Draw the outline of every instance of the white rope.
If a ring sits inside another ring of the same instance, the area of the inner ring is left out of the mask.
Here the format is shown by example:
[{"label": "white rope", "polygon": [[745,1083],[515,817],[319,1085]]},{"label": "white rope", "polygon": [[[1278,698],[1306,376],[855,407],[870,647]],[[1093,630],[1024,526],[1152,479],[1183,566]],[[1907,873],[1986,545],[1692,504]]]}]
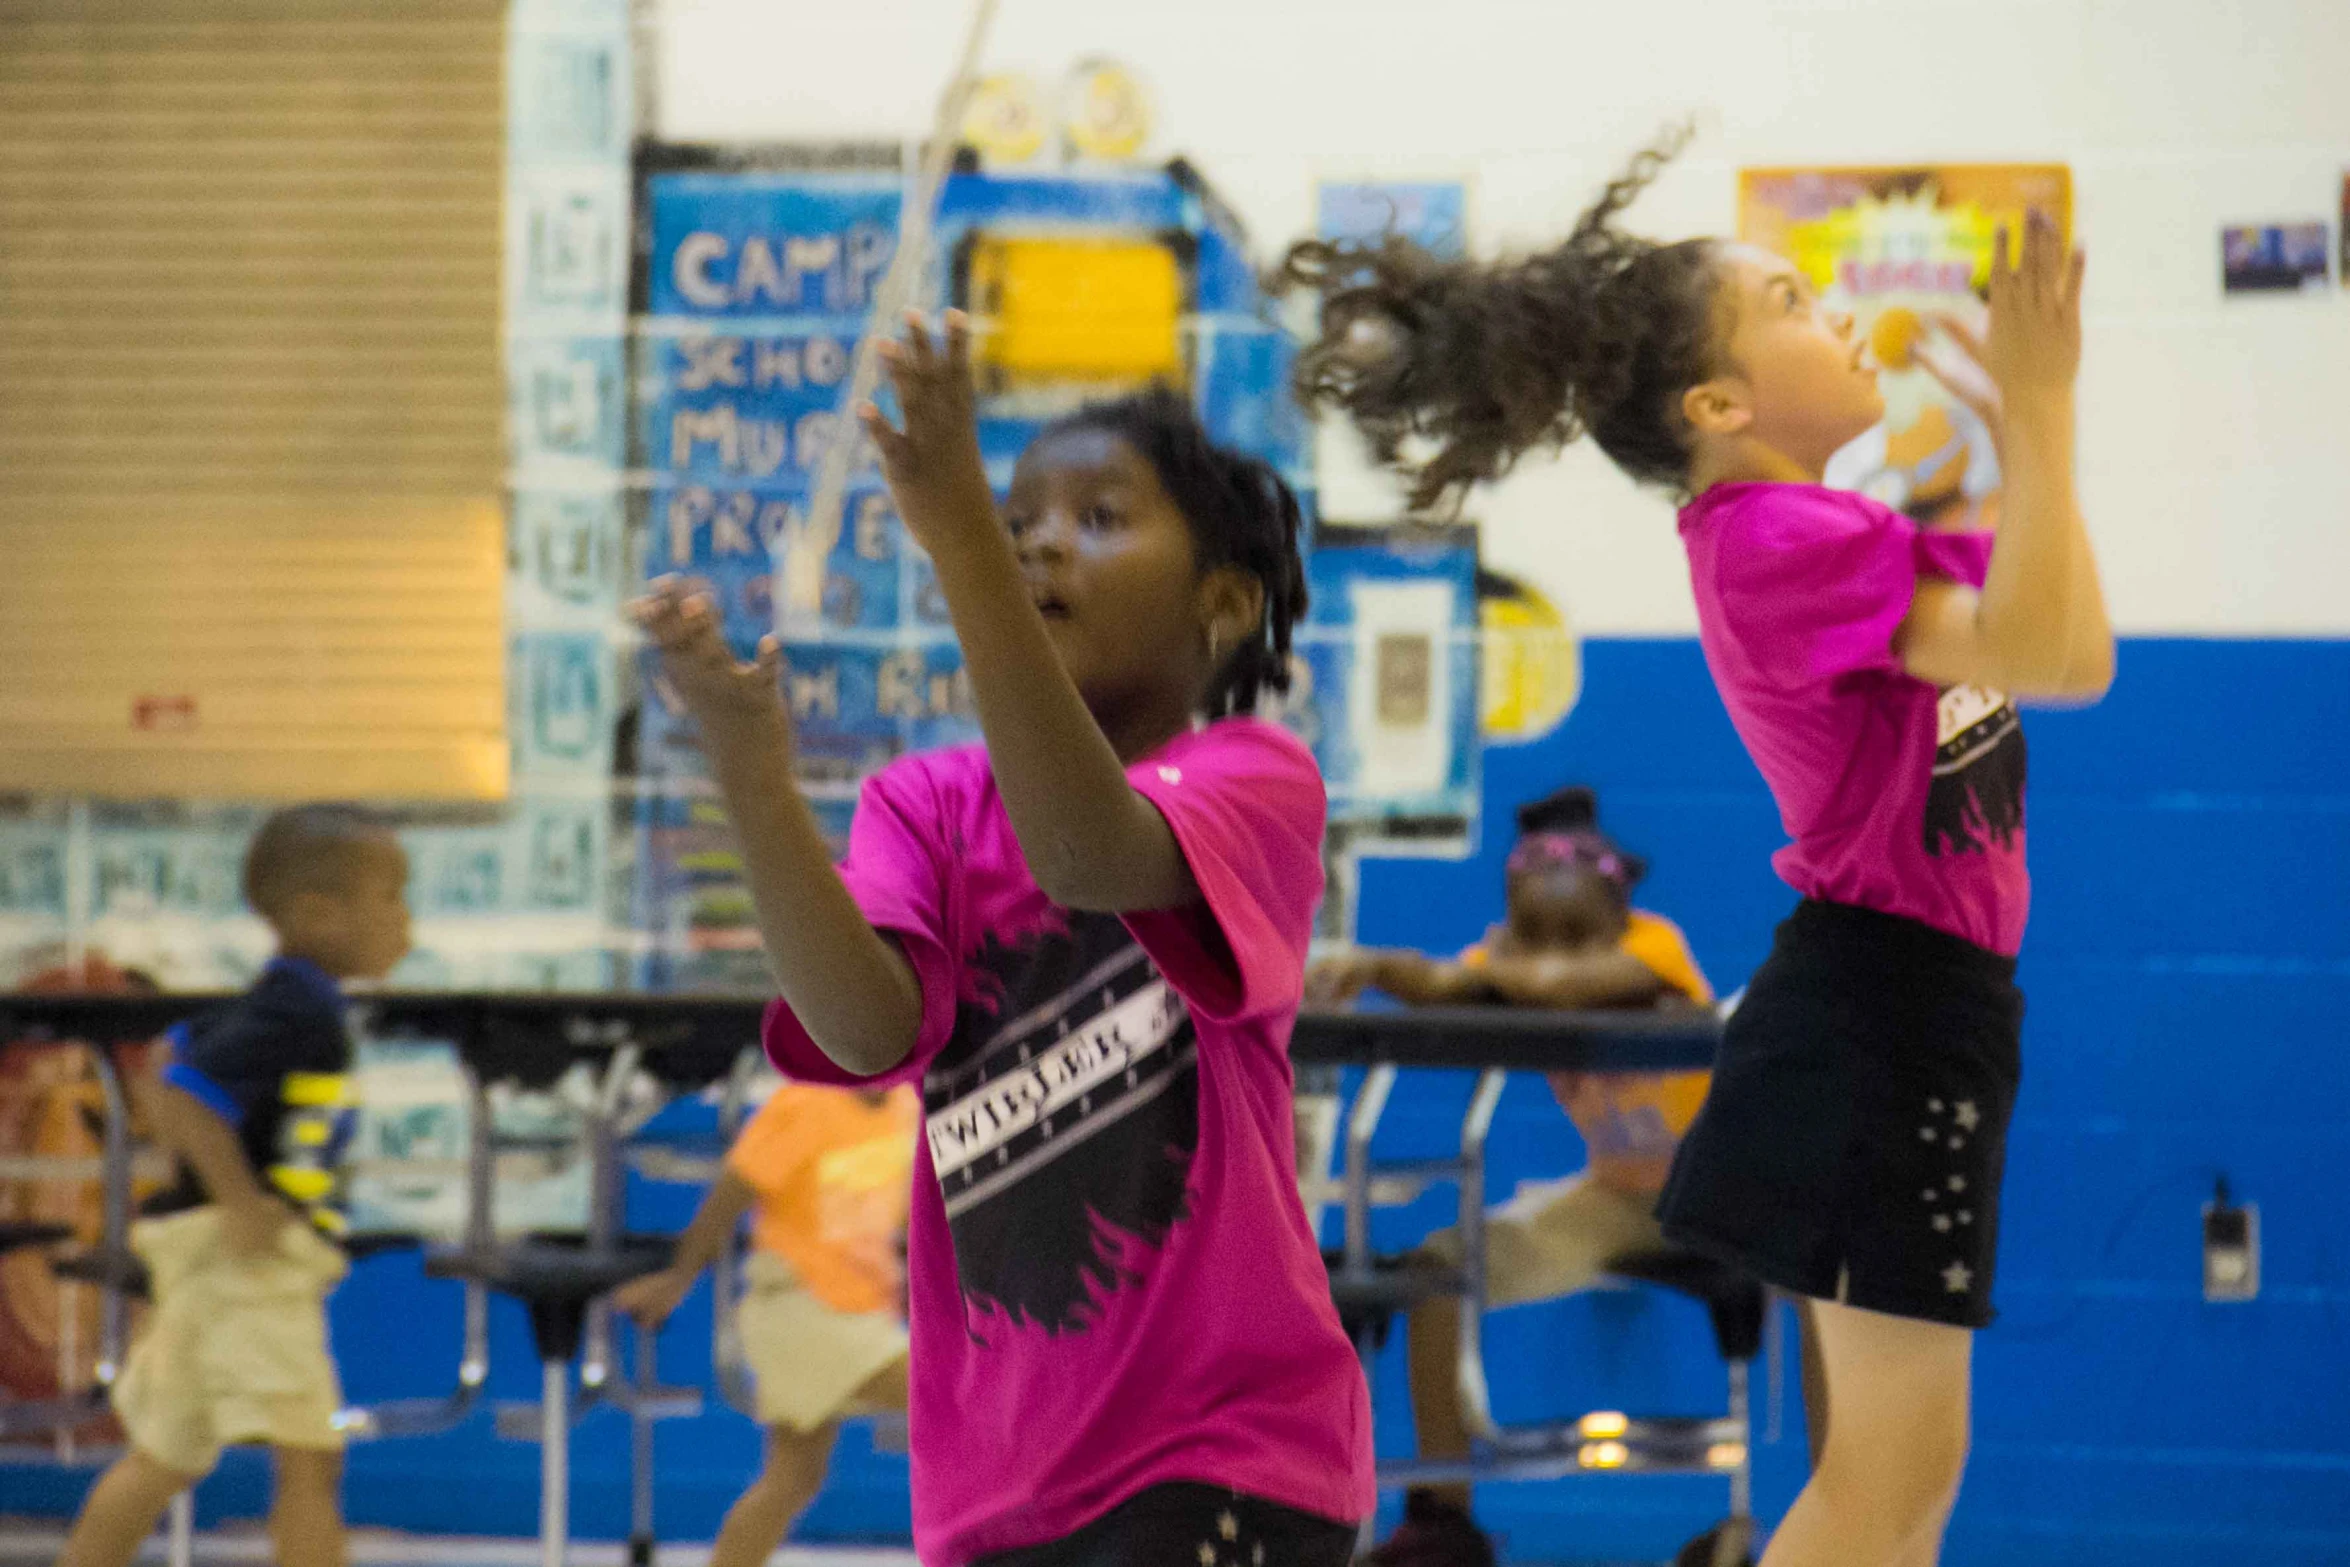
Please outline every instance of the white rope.
[{"label": "white rope", "polygon": [[998,0],[976,0],[957,65],[940,97],[929,143],[901,209],[898,242],[891,264],[876,289],[866,329],[860,341],[803,520],[779,538],[778,589],[773,595],[775,632],[779,637],[814,634],[819,630],[826,564],[842,533],[845,496],[852,465],[863,438],[853,411],[872,396],[879,380],[878,349],[912,301],[925,264],[938,194],[960,139],[961,124]]}]

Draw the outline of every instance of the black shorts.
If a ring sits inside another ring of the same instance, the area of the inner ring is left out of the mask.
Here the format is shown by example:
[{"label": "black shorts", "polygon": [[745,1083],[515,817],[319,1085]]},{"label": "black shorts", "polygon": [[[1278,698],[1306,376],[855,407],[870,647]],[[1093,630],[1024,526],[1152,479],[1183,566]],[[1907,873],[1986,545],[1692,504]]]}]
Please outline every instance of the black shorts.
[{"label": "black shorts", "polygon": [[1979,1329],[1989,1323],[2007,1129],[2019,1081],[2022,1004],[2010,960],[1916,921],[1808,899],[1779,927],[1773,949],[1727,1023],[1708,1100],[1680,1147],[1659,1211],[1669,1239],[1737,1264],[1782,1291],[1914,1319]]},{"label": "black shorts", "polygon": [[1357,1528],[1217,1486],[1176,1481],[1148,1487],[1070,1535],[1054,1541],[980,1557],[971,1567],[1348,1567],[1356,1542]]}]

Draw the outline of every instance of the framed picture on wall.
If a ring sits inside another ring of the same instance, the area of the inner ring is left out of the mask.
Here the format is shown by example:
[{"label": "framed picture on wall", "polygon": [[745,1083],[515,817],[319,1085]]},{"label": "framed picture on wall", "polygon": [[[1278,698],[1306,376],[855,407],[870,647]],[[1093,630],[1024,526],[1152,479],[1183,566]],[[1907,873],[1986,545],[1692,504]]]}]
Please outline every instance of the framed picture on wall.
[{"label": "framed picture on wall", "polygon": [[2329,226],[2323,219],[2288,223],[2231,225],[2222,230],[2222,267],[2224,291],[2229,294],[2317,291],[2329,285]]},{"label": "framed picture on wall", "polygon": [[1316,234],[1325,241],[1372,241],[1390,234],[1407,239],[1443,259],[1458,259],[1466,253],[1468,222],[1468,185],[1463,180],[1326,180],[1318,184]]},{"label": "framed picture on wall", "polygon": [[1881,368],[1887,418],[1830,464],[1829,483],[1860,490],[1921,518],[1939,519],[1988,505],[2000,474],[1990,432],[1926,370],[1920,356],[1936,355],[1934,320],[1945,315],[1979,323],[1997,237],[2004,230],[2017,242],[2028,212],[2046,213],[2070,239],[2073,183],[2067,166],[1994,164],[1749,169],[1739,176],[1739,237],[1789,257],[1804,271],[1829,308],[1851,312]]}]

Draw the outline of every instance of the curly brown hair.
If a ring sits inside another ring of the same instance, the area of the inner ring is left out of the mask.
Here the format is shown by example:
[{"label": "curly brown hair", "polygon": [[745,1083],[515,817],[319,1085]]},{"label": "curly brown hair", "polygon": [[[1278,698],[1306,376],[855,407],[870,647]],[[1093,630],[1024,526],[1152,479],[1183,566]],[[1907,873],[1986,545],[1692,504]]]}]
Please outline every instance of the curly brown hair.
[{"label": "curly brown hair", "polygon": [[[1320,296],[1320,331],[1298,360],[1295,388],[1307,408],[1337,407],[1362,431],[1378,460],[1411,476],[1413,508],[1427,510],[1507,471],[1529,448],[1558,448],[1587,434],[1617,466],[1638,481],[1678,488],[1685,483],[1690,453],[1680,394],[1714,373],[1717,361],[1716,244],[1709,239],[1667,244],[1620,232],[1614,222],[1687,142],[1691,130],[1681,125],[1636,156],[1558,246],[1524,257],[1491,262],[1441,259],[1395,234],[1365,243],[1299,242],[1267,283],[1274,293],[1308,290]],[[1424,441],[1435,447],[1423,461],[1407,457],[1405,445]]]}]

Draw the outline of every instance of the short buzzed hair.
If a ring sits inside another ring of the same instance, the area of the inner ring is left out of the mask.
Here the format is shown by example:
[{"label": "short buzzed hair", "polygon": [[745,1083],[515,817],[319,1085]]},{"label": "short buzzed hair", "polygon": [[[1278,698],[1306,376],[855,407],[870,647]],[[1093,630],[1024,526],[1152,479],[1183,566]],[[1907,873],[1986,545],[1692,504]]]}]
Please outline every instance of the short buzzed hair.
[{"label": "short buzzed hair", "polygon": [[257,830],[246,853],[241,883],[247,904],[266,918],[276,918],[291,897],[304,892],[341,892],[349,886],[364,846],[393,842],[390,826],[382,817],[359,806],[341,803],[320,803],[290,807],[271,814]]}]

